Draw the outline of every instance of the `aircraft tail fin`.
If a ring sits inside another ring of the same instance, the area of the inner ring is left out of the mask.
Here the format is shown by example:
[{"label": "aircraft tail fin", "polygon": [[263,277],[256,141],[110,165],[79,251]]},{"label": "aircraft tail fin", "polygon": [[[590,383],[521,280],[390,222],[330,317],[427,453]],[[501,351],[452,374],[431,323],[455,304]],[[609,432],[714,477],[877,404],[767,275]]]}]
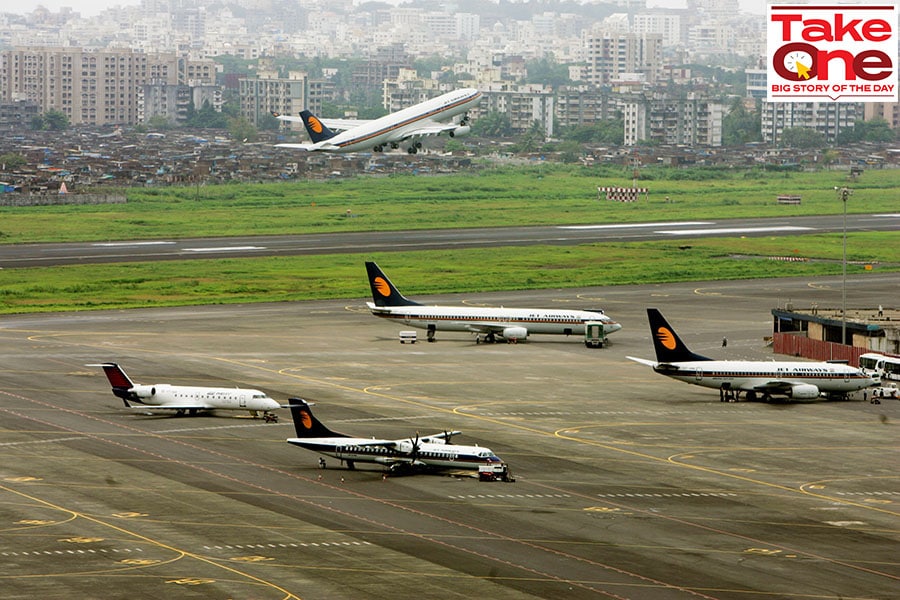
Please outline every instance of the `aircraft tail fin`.
[{"label": "aircraft tail fin", "polygon": [[344,434],[338,433],[331,430],[323,424],[313,415],[309,404],[306,400],[299,398],[290,398],[289,403],[291,413],[295,428],[297,438],[338,437],[349,437]]},{"label": "aircraft tail fin", "polygon": [[316,143],[327,140],[337,135],[308,110],[302,110],[300,115],[307,132],[312,142]]},{"label": "aircraft tail fin", "polygon": [[648,308],[647,312],[656,356],[659,363],[669,363],[695,361],[707,361],[712,359],[693,353],[684,343],[657,308]]},{"label": "aircraft tail fin", "polygon": [[134,384],[121,367],[116,363],[101,363],[99,364],[91,364],[85,366],[97,366],[102,368],[107,377],[112,388],[113,394],[122,399],[126,407],[132,407],[128,402],[128,398],[133,398],[129,390],[133,388]]},{"label": "aircraft tail fin", "polygon": [[410,300],[403,296],[379,267],[373,262],[367,261],[366,266],[374,303],[378,307],[405,306],[411,306],[418,305],[418,303]]}]

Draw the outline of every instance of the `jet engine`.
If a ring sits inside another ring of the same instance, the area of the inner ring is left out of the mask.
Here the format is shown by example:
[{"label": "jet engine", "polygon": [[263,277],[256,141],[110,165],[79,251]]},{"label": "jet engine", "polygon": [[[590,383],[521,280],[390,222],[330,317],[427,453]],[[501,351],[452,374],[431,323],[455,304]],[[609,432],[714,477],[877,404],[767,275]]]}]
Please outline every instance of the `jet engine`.
[{"label": "jet engine", "polygon": [[799,384],[791,387],[789,395],[791,398],[798,399],[814,399],[819,397],[819,390],[817,386],[810,384]]},{"label": "jet engine", "polygon": [[135,396],[139,398],[150,398],[156,395],[157,390],[155,386],[138,385],[128,390]]},{"label": "jet engine", "polygon": [[509,341],[514,341],[523,340],[527,339],[528,333],[526,327],[508,327],[503,329],[502,333],[502,337]]},{"label": "jet engine", "polygon": [[452,137],[468,135],[471,131],[471,127],[467,125],[463,125],[465,126],[460,126],[453,129],[449,131],[449,136]]}]

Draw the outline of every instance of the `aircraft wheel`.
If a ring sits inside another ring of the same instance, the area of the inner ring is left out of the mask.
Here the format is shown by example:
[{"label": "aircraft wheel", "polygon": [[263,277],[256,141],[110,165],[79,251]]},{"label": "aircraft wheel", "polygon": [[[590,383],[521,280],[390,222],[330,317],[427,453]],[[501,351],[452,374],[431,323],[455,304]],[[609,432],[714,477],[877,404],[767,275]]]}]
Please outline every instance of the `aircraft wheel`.
[{"label": "aircraft wheel", "polygon": [[411,154],[416,154],[418,151],[416,147],[414,146],[412,146],[408,148],[408,153]]}]

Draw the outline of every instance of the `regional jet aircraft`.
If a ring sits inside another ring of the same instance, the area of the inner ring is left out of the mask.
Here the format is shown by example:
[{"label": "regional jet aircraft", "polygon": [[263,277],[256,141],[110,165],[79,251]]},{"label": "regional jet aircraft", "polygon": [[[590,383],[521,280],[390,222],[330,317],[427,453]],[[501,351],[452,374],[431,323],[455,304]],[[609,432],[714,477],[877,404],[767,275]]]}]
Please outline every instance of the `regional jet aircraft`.
[{"label": "regional jet aircraft", "polygon": [[122,399],[126,407],[133,408],[131,402],[156,409],[175,410],[178,416],[186,414],[195,415],[199,411],[219,409],[224,410],[246,410],[256,417],[260,411],[267,422],[277,422],[277,416],[268,412],[280,408],[279,403],[262,392],[254,389],[177,386],[166,384],[142,385],[135,384],[118,364],[114,363],[88,364],[87,366],[102,367],[112,387],[113,394]]},{"label": "regional jet aircraft", "polygon": [[421,147],[420,138],[445,133],[452,137],[468,134],[470,130],[467,111],[479,101],[482,94],[477,89],[467,88],[448,93],[374,120],[330,119],[317,117],[305,110],[297,117],[274,114],[278,120],[303,123],[312,142],[299,144],[289,143],[277,144],[278,147],[315,151],[342,153],[363,151],[371,149],[379,153],[387,147],[395,149],[402,143],[409,142],[408,152],[415,155]]},{"label": "regional jet aircraft", "polygon": [[738,400],[741,392],[746,393],[746,399],[753,402],[760,394],[765,402],[773,396],[783,396],[793,399],[816,399],[822,394],[829,398],[844,398],[850,392],[873,385],[877,381],[860,370],[842,363],[822,362],[743,361],[731,360],[715,360],[692,353],[656,308],[647,309],[653,343],[657,358],[657,362],[628,356],[629,359],[651,367],[658,373],[688,383],[720,390],[720,400]]},{"label": "regional jet aircraft", "polygon": [[374,302],[366,303],[373,315],[426,330],[428,342],[434,342],[436,330],[473,332],[490,344],[499,336],[510,342],[526,339],[529,334],[584,334],[586,323],[594,322],[601,323],[605,334],[617,331],[622,327],[601,311],[459,306],[425,306],[404,297],[374,262],[365,262]]},{"label": "regional jet aircraft", "polygon": [[[423,470],[460,469],[471,470],[486,465],[499,465],[503,463],[489,448],[451,444],[451,437],[462,432],[450,431],[428,436],[393,440],[352,437],[330,430],[313,415],[309,403],[303,399],[293,398],[289,402],[297,437],[286,439],[288,443],[339,459],[353,470],[356,462],[381,464],[387,471],[396,472]],[[320,459],[320,465],[324,467],[324,459]]]}]

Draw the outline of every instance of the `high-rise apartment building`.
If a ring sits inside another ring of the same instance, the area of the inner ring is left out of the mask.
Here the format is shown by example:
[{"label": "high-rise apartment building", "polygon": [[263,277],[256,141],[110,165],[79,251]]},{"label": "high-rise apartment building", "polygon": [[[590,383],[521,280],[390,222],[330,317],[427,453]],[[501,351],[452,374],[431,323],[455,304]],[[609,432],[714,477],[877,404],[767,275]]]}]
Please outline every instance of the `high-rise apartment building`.
[{"label": "high-rise apartment building", "polygon": [[643,75],[647,83],[655,83],[662,68],[662,35],[656,33],[638,34],[615,31],[592,32],[585,35],[586,60],[587,64],[584,75],[587,82],[593,85],[605,85],[623,73],[635,73]]},{"label": "high-rise apartment building", "polygon": [[148,77],[148,59],[146,55],[126,49],[114,50],[90,51],[79,48],[55,47],[24,47],[0,52],[0,101],[29,100],[39,103],[43,112],[54,110],[63,112],[72,124],[81,125],[131,124],[137,122],[137,100],[140,87]]}]

